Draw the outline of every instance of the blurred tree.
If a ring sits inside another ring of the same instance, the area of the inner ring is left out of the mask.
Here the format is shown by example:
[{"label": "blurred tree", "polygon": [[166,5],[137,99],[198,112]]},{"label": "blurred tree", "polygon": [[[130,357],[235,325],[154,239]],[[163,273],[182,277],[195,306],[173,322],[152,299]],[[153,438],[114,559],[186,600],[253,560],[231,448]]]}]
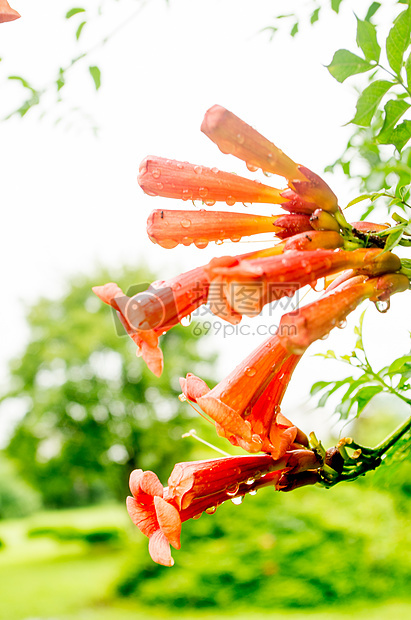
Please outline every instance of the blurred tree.
[{"label": "blurred tree", "polygon": [[[26,414],[16,426],[5,452],[17,463],[23,478],[41,492],[46,506],[68,506],[92,502],[108,496],[123,499],[128,493],[128,475],[133,468],[154,469],[167,479],[175,461],[185,452],[189,458],[193,442],[182,443],[181,434],[188,429],[187,419],[192,414],[189,407],[180,405],[177,396],[180,392],[178,378],[189,370],[204,375],[210,370],[211,356],[204,360],[197,348],[198,340],[192,337],[191,329],[178,326],[163,337],[162,347],[167,364],[162,377],[158,380],[135,355],[136,347],[114,320],[114,314],[92,294],[91,286],[111,280],[107,274],[101,273],[89,278],[78,278],[70,284],[67,294],[59,299],[42,299],[31,308],[27,317],[32,334],[23,356],[11,363],[12,387],[2,400],[19,399],[29,403]],[[120,282],[127,288],[129,284],[148,283],[153,279],[146,270],[123,269]],[[173,426],[166,424],[172,418]]]}]

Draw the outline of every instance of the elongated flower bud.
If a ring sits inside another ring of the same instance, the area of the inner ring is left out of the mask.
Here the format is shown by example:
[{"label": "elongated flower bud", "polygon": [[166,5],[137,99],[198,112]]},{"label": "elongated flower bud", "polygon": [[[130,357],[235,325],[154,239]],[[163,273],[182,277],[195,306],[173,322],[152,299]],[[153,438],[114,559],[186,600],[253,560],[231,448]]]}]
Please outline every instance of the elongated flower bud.
[{"label": "elongated flower bud", "polygon": [[224,172],[217,169],[158,157],[147,157],[140,165],[140,172],[138,178],[139,185],[148,195],[165,197],[186,200],[201,200],[211,207],[217,201],[222,201],[231,206],[237,202],[250,203],[264,203],[279,204],[285,201],[281,194],[282,190],[277,189],[232,173]]},{"label": "elongated flower bud", "polygon": [[316,203],[319,208],[332,213],[338,211],[338,203],[337,198],[330,188],[323,179],[304,166],[299,166],[299,172],[304,175],[305,179],[302,181],[297,178],[291,182],[294,191],[306,201]]},{"label": "elongated flower bud", "polygon": [[228,110],[218,105],[214,105],[206,113],[200,130],[215,143],[223,153],[234,155],[245,162],[251,170],[259,168],[266,172],[280,175],[288,179],[305,179],[298,169],[298,165],[287,156],[274,144],[265,138],[254,129]]},{"label": "elongated flower bud", "polygon": [[293,236],[300,233],[309,231],[313,231],[310,221],[310,217],[305,214],[295,214],[292,213],[279,216],[275,224],[283,229],[277,233],[277,237],[283,239]]},{"label": "elongated flower bud", "polygon": [[353,310],[365,299],[370,299],[374,301],[386,301],[394,293],[409,289],[409,282],[407,277],[401,274],[387,274],[376,278],[367,278],[367,276],[357,276],[346,281],[329,291],[320,299],[292,313],[284,314],[281,320],[278,333],[280,341],[287,351],[294,354],[302,354],[311,343],[325,336],[336,326],[340,325]]},{"label": "elongated flower bud", "polygon": [[316,209],[313,213],[310,218],[310,223],[313,228],[318,231],[324,231],[329,230],[337,232],[341,231],[338,223],[334,217],[329,213],[321,209]]},{"label": "elongated flower bud", "polygon": [[205,248],[209,242],[228,239],[237,243],[243,237],[266,232],[278,234],[287,229],[277,225],[276,220],[285,216],[260,216],[251,214],[219,212],[201,210],[197,211],[171,210],[155,210],[150,215],[147,222],[147,232],[150,239],[164,248],[172,248],[180,244],[187,246],[193,243],[199,248]]},{"label": "elongated flower bud", "polygon": [[281,203],[281,207],[289,212],[298,213],[312,214],[319,206],[314,202],[310,202],[304,199],[294,191],[291,189],[286,189],[281,194],[285,201]]},{"label": "elongated flower bud", "polygon": [[335,249],[343,246],[344,242],[343,238],[339,233],[332,231],[309,231],[292,236],[285,242],[284,251],[293,250],[300,250],[331,249]]}]

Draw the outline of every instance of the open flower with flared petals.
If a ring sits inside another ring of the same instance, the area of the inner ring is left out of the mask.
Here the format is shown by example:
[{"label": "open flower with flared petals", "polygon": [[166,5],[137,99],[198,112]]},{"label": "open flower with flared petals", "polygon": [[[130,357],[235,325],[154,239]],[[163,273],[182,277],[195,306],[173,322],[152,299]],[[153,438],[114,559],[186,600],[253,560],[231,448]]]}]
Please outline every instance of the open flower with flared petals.
[{"label": "open flower with flared petals", "polygon": [[281,343],[288,352],[295,354],[302,354],[311,343],[327,335],[334,327],[342,324],[348,315],[366,298],[376,302],[387,302],[393,293],[405,291],[409,288],[409,280],[405,275],[392,273],[369,279],[366,275],[355,276],[343,281],[339,285],[331,287],[321,298],[312,303],[305,306],[294,312],[282,316],[278,332]]},{"label": "open flower with flared petals", "polygon": [[177,324],[207,300],[209,285],[209,280],[202,267],[184,273],[172,279],[152,283],[148,289],[131,297],[125,295],[121,289],[114,283],[93,287],[94,293],[103,301],[114,308],[117,312],[120,320],[128,333],[138,347],[138,354],[142,356],[147,365],[155,375],[160,376],[163,368],[163,356],[158,344],[159,336]]},{"label": "open flower with flared petals", "polygon": [[8,22],[13,21],[21,17],[21,15],[17,11],[10,7],[9,3],[5,0],[0,0],[0,23]]},{"label": "open flower with flared petals", "polygon": [[237,456],[176,464],[168,480],[168,487],[164,488],[155,474],[150,471],[134,470],[130,477],[130,489],[133,496],[127,498],[127,509],[132,520],[142,533],[149,538],[149,553],[154,561],[165,566],[172,566],[175,562],[171,556],[170,544],[176,549],[180,548],[181,523],[189,519],[200,516],[203,512],[213,513],[220,504],[229,499],[241,498],[246,494],[268,486],[281,490],[285,487],[284,475],[288,473],[298,473],[317,468],[321,465],[318,456],[310,450],[298,449],[285,453],[281,459],[275,460],[269,455]]},{"label": "open flower with flared petals", "polygon": [[[364,272],[370,275],[375,275],[398,270],[400,266],[400,261],[397,256],[389,252],[382,253],[380,249],[360,249],[350,252],[342,250],[319,249],[314,251],[287,251],[281,255],[251,260],[240,260],[234,257],[224,257],[213,259],[206,268],[210,283],[210,290],[214,290],[213,303],[210,308],[216,315],[222,302],[237,315],[257,316],[266,304],[285,296],[290,296],[298,289],[320,278],[349,269],[355,269],[360,273]],[[214,280],[218,282],[221,299],[217,299],[213,285]]]},{"label": "open flower with flared petals", "polygon": [[274,459],[280,458],[295,442],[307,445],[307,440],[303,433],[281,414],[280,404],[295,367],[301,357],[297,355],[289,355],[282,346],[277,336],[273,336],[259,346],[223,380],[211,390],[204,381],[189,373],[185,379],[181,379],[180,383],[185,397],[198,404],[201,408],[215,423],[218,434],[225,437],[234,445],[238,445],[249,452],[265,451],[271,453]]}]

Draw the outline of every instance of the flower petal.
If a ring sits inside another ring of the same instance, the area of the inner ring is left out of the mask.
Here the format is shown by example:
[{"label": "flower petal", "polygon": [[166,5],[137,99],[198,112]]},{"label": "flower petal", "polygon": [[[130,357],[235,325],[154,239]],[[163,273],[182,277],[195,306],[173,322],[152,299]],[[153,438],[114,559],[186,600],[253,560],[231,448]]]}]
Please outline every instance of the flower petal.
[{"label": "flower petal", "polygon": [[143,534],[149,537],[153,535],[158,529],[158,525],[153,502],[151,506],[141,504],[132,497],[127,497],[126,502],[127,510],[132,521],[140,530]]},{"label": "flower petal", "polygon": [[157,519],[161,530],[170,544],[175,548],[179,549],[181,545],[180,541],[181,529],[181,521],[178,510],[172,505],[160,497],[156,496],[154,499],[154,503]]},{"label": "flower petal", "polygon": [[174,565],[174,561],[171,555],[170,545],[166,537],[162,531],[159,529],[150,537],[149,544],[149,551],[150,555],[154,562],[165,566],[170,567]]}]

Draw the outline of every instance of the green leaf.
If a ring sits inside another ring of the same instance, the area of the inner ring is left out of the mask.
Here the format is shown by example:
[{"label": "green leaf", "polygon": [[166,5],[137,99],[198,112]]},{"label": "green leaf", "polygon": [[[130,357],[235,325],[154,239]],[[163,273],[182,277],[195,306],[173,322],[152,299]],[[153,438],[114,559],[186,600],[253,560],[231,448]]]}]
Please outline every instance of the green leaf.
[{"label": "green leaf", "polygon": [[85,9],[83,8],[73,8],[66,13],[66,19],[68,19],[75,15],[79,13],[85,12]]},{"label": "green leaf", "polygon": [[385,80],[377,80],[365,88],[358,100],[356,108],[356,113],[351,122],[361,126],[369,126],[373,117],[382,98],[393,85],[393,83]]},{"label": "green leaf", "polygon": [[293,26],[290,32],[290,36],[293,37],[298,33],[299,28],[299,24],[297,21]]},{"label": "green leaf", "polygon": [[408,47],[410,42],[411,24],[411,12],[409,7],[395,19],[394,24],[390,31],[386,41],[386,51],[389,65],[398,76],[401,70],[404,52]]},{"label": "green leaf", "polygon": [[324,381],[320,381],[313,384],[310,390],[310,395],[314,395],[332,383],[333,382]]},{"label": "green leaf", "polygon": [[345,208],[346,209],[360,202],[371,198],[372,194],[364,194],[355,198],[348,203]]},{"label": "green leaf", "polygon": [[394,100],[391,100],[387,102],[384,108],[385,114],[384,122],[380,132],[376,137],[377,142],[381,144],[390,144],[390,136],[397,122],[406,111],[410,108],[410,104],[406,103],[403,99],[398,99]]},{"label": "green leaf", "polygon": [[411,137],[411,121],[405,120],[403,122],[396,126],[390,136],[390,141],[389,143],[394,145],[400,153]]},{"label": "green leaf", "polygon": [[89,69],[90,74],[94,82],[94,84],[97,91],[100,88],[101,84],[101,73],[100,69],[96,66],[90,66]]},{"label": "green leaf", "polygon": [[385,244],[384,248],[384,252],[389,251],[390,251],[396,246],[397,246],[402,237],[403,233],[403,227],[400,227],[400,228],[390,233],[387,238]]},{"label": "green leaf", "polygon": [[345,49],[336,51],[331,62],[327,67],[330,73],[335,79],[341,83],[350,76],[368,71],[375,66],[360,57]]},{"label": "green leaf", "polygon": [[61,67],[59,70],[59,76],[57,80],[56,79],[57,91],[60,91],[62,87],[63,88],[65,84],[65,80],[64,71]]},{"label": "green leaf", "polygon": [[383,391],[383,386],[367,386],[360,389],[356,394],[355,399],[357,403],[358,407],[357,412],[358,417],[365,407],[375,395]]},{"label": "green leaf", "polygon": [[365,17],[365,21],[369,21],[371,18],[378,10],[381,6],[381,3],[377,2],[373,2],[370,6]]},{"label": "green leaf", "polygon": [[319,20],[320,7],[316,9],[315,9],[312,14],[310,18],[310,23],[313,24]]},{"label": "green leaf", "polygon": [[13,75],[8,77],[9,80],[15,80],[20,82],[24,88],[26,88],[33,92],[33,93],[37,91],[25,80],[25,79],[20,76],[17,76]]},{"label": "green leaf", "polygon": [[83,29],[86,24],[86,21],[82,21],[84,22],[81,22],[78,28],[77,27],[76,36],[75,34],[77,40],[79,40],[81,34]]},{"label": "green leaf", "polygon": [[409,54],[405,62],[405,68],[407,80],[407,85],[410,90],[411,86],[411,54]]},{"label": "green leaf", "polygon": [[331,7],[333,11],[335,11],[338,15],[339,11],[340,5],[342,1],[343,0],[331,0]]},{"label": "green leaf", "polygon": [[394,361],[389,367],[387,371],[387,375],[401,374],[404,366],[408,366],[411,362],[411,355],[406,355]]},{"label": "green leaf", "polygon": [[362,21],[357,16],[357,36],[356,38],[357,44],[363,52],[366,60],[378,62],[380,57],[381,49],[377,40],[376,27],[368,21]]}]

